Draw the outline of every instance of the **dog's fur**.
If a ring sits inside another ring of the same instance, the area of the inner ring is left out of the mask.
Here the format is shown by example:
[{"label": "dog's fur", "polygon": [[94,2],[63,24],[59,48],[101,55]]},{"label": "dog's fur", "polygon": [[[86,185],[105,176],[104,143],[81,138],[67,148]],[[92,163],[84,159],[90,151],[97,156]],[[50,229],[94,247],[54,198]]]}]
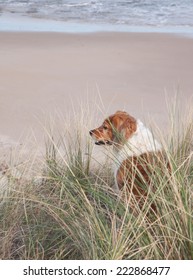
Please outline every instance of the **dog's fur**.
[{"label": "dog's fur", "polygon": [[137,120],[124,111],[117,111],[116,113],[106,118],[101,126],[90,131],[91,137],[95,140],[95,144],[100,145],[112,145],[115,159],[115,185],[121,190],[126,185],[129,192],[134,194],[136,200],[139,202],[145,197],[148,191],[144,186],[150,185],[151,179],[151,170],[150,165],[156,164],[158,160],[158,155],[161,154],[161,145],[154,138],[150,130],[144,126],[144,124],[139,120]]}]

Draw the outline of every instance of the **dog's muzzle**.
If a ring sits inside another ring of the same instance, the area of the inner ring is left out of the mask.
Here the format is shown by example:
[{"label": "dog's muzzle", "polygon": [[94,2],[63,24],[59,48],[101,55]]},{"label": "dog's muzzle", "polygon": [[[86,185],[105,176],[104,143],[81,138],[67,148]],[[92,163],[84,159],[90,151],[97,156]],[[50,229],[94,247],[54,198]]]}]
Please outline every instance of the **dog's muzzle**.
[{"label": "dog's muzzle", "polygon": [[[112,145],[112,142],[108,140],[95,140],[95,144],[98,145]],[[89,133],[92,138],[94,134],[92,130],[90,131],[89,132]]]}]

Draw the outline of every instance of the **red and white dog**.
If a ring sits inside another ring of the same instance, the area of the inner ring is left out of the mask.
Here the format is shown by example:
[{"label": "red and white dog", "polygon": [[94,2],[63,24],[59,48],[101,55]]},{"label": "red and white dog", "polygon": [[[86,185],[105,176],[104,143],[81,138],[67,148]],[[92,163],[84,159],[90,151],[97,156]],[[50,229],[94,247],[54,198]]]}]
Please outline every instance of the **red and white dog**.
[{"label": "red and white dog", "polygon": [[125,184],[128,190],[134,194],[135,198],[138,202],[147,195],[148,189],[143,187],[151,183],[151,170],[150,165],[155,165],[162,148],[159,142],[155,140],[150,130],[144,126],[144,124],[139,120],[137,120],[124,111],[117,111],[116,113],[106,118],[101,126],[88,132],[95,141],[95,144],[100,145],[113,145],[113,152],[115,160],[115,185],[121,190]]}]

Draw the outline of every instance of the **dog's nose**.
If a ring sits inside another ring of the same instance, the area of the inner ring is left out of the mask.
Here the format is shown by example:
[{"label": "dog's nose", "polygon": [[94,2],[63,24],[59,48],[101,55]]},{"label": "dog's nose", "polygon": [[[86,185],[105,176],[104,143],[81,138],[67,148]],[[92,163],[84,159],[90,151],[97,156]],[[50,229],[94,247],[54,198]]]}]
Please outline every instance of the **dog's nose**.
[{"label": "dog's nose", "polygon": [[89,132],[90,136],[92,136],[93,132],[91,129]]}]

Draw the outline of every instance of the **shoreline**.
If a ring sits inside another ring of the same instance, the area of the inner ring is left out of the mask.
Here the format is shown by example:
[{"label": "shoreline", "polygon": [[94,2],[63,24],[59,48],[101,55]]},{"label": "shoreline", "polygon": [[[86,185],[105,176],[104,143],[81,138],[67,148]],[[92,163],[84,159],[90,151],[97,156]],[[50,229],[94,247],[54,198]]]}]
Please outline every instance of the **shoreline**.
[{"label": "shoreline", "polygon": [[[45,122],[48,116],[62,112],[64,116],[78,110],[81,102],[87,107],[89,103],[91,108],[95,107],[98,112],[99,121],[117,110],[125,110],[135,117],[147,122],[149,117],[164,130],[168,124],[167,116],[166,95],[171,99],[178,93],[182,107],[191,100],[193,85],[192,75],[193,69],[193,41],[189,38],[157,33],[111,33],[107,32],[70,34],[50,32],[0,32],[0,72],[1,82],[0,89],[1,109],[0,114],[2,139],[10,139],[10,142],[22,142],[25,137],[21,135],[28,135],[33,131],[34,138],[40,146],[43,141],[41,124]],[[97,125],[96,121],[91,125]]]},{"label": "shoreline", "polygon": [[43,18],[28,17],[23,15],[15,14],[5,12],[0,15],[0,32],[46,32],[74,34],[97,33],[133,33],[146,33],[171,34],[193,38],[193,26],[154,26],[146,25],[140,26],[134,25],[132,26],[125,24],[100,23],[78,22],[62,21]]}]

